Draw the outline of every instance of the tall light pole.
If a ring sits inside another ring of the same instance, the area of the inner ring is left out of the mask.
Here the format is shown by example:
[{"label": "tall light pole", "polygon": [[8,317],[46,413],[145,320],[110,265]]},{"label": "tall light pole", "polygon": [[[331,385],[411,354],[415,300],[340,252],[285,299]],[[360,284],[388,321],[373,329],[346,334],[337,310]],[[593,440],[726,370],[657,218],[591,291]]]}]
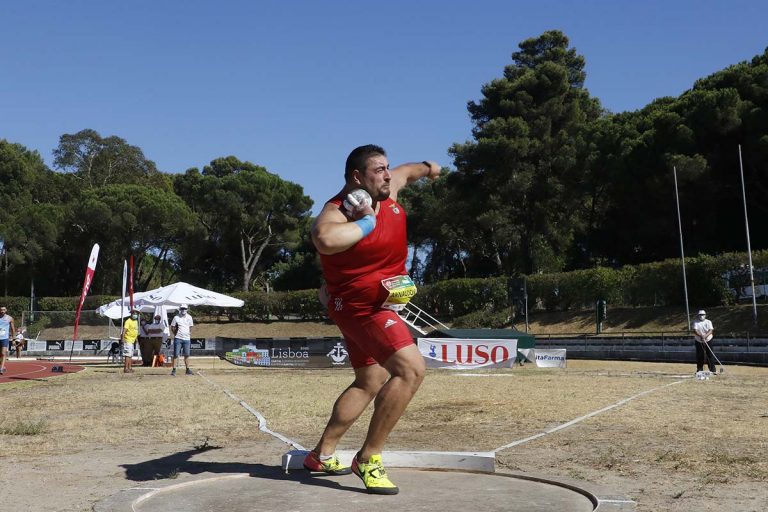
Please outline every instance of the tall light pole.
[{"label": "tall light pole", "polygon": [[753,324],[757,326],[757,308],[752,257],[751,248],[746,199],[744,178],[743,173],[743,167],[741,147],[739,143],[738,147],[740,170],[742,194],[743,200],[746,233],[749,267],[749,271],[752,294],[753,308]]},{"label": "tall light pole", "polygon": [[8,261],[7,248],[3,240],[2,248],[2,252],[4,259],[4,296],[8,297]]},{"label": "tall light pole", "polygon": [[687,323],[687,328],[690,333],[690,315],[688,295],[684,252],[682,230],[678,191],[678,186],[675,166],[673,166],[673,170],[677,211],[680,242],[682,269],[684,288]]}]

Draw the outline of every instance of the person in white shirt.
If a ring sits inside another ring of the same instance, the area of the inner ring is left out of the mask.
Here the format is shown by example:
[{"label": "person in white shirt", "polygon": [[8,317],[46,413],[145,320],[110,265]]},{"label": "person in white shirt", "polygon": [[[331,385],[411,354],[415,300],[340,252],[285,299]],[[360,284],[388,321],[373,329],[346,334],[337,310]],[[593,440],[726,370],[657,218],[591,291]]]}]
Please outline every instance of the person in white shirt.
[{"label": "person in white shirt", "polygon": [[189,365],[189,360],[191,344],[191,327],[194,326],[192,317],[188,313],[188,308],[187,304],[181,304],[178,313],[173,319],[170,327],[174,337],[173,367],[171,375],[176,375],[177,362],[180,355],[183,352],[185,366],[187,375],[193,375]]},{"label": "person in white shirt", "polygon": [[696,351],[696,358],[697,372],[703,371],[704,364],[707,363],[709,371],[715,375],[716,368],[711,352],[711,348],[708,344],[713,338],[714,331],[712,322],[706,318],[706,312],[703,310],[698,310],[697,317],[692,323],[692,330],[694,334]]},{"label": "person in white shirt", "polygon": [[6,372],[5,364],[10,346],[10,339],[13,339],[16,331],[13,317],[7,314],[7,309],[5,305],[0,308],[0,375]]},{"label": "person in white shirt", "polygon": [[14,350],[16,351],[16,358],[20,358],[21,351],[24,349],[25,341],[25,331],[24,327],[22,327],[18,329],[17,328],[13,343]]}]

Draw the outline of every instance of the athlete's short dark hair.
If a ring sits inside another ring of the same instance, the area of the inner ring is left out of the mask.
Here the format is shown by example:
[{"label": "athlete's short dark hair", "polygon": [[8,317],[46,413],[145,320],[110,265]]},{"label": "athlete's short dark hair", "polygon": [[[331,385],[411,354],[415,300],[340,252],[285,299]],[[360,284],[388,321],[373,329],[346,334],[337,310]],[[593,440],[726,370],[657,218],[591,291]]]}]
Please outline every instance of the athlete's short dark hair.
[{"label": "athlete's short dark hair", "polygon": [[362,171],[364,171],[368,159],[373,156],[380,155],[385,157],[387,156],[385,150],[379,146],[371,144],[355,148],[349,155],[346,161],[345,168],[345,179],[349,179],[351,177],[351,173],[356,169]]}]

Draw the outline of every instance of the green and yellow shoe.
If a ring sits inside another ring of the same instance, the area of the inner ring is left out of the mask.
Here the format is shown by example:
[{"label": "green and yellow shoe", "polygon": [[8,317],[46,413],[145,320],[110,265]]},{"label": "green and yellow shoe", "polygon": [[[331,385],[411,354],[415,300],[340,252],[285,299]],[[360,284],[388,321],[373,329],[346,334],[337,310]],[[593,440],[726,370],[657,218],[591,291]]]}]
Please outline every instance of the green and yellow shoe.
[{"label": "green and yellow shoe", "polygon": [[372,455],[367,463],[359,462],[356,456],[353,460],[351,470],[363,481],[368,493],[372,494],[393,495],[398,494],[399,488],[389,480],[382,462],[381,454]]}]

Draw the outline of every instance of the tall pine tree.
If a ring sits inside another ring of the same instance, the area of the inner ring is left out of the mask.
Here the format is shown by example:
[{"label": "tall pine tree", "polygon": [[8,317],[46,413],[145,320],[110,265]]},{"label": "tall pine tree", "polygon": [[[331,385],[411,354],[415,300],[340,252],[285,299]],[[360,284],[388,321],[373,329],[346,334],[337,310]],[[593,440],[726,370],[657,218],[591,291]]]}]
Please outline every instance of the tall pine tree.
[{"label": "tall pine tree", "polygon": [[549,31],[536,38],[523,41],[512,56],[513,64],[506,66],[503,77],[483,85],[481,101],[467,104],[473,123],[473,141],[454,145],[451,149],[460,178],[454,182],[458,202],[455,206],[461,214],[453,217],[460,224],[466,239],[473,240],[471,263],[477,274],[508,274],[561,270],[565,264],[567,251],[582,217],[583,179],[578,156],[587,124],[601,116],[600,102],[591,97],[585,88],[584,58],[569,46],[568,38],[561,31]]}]

